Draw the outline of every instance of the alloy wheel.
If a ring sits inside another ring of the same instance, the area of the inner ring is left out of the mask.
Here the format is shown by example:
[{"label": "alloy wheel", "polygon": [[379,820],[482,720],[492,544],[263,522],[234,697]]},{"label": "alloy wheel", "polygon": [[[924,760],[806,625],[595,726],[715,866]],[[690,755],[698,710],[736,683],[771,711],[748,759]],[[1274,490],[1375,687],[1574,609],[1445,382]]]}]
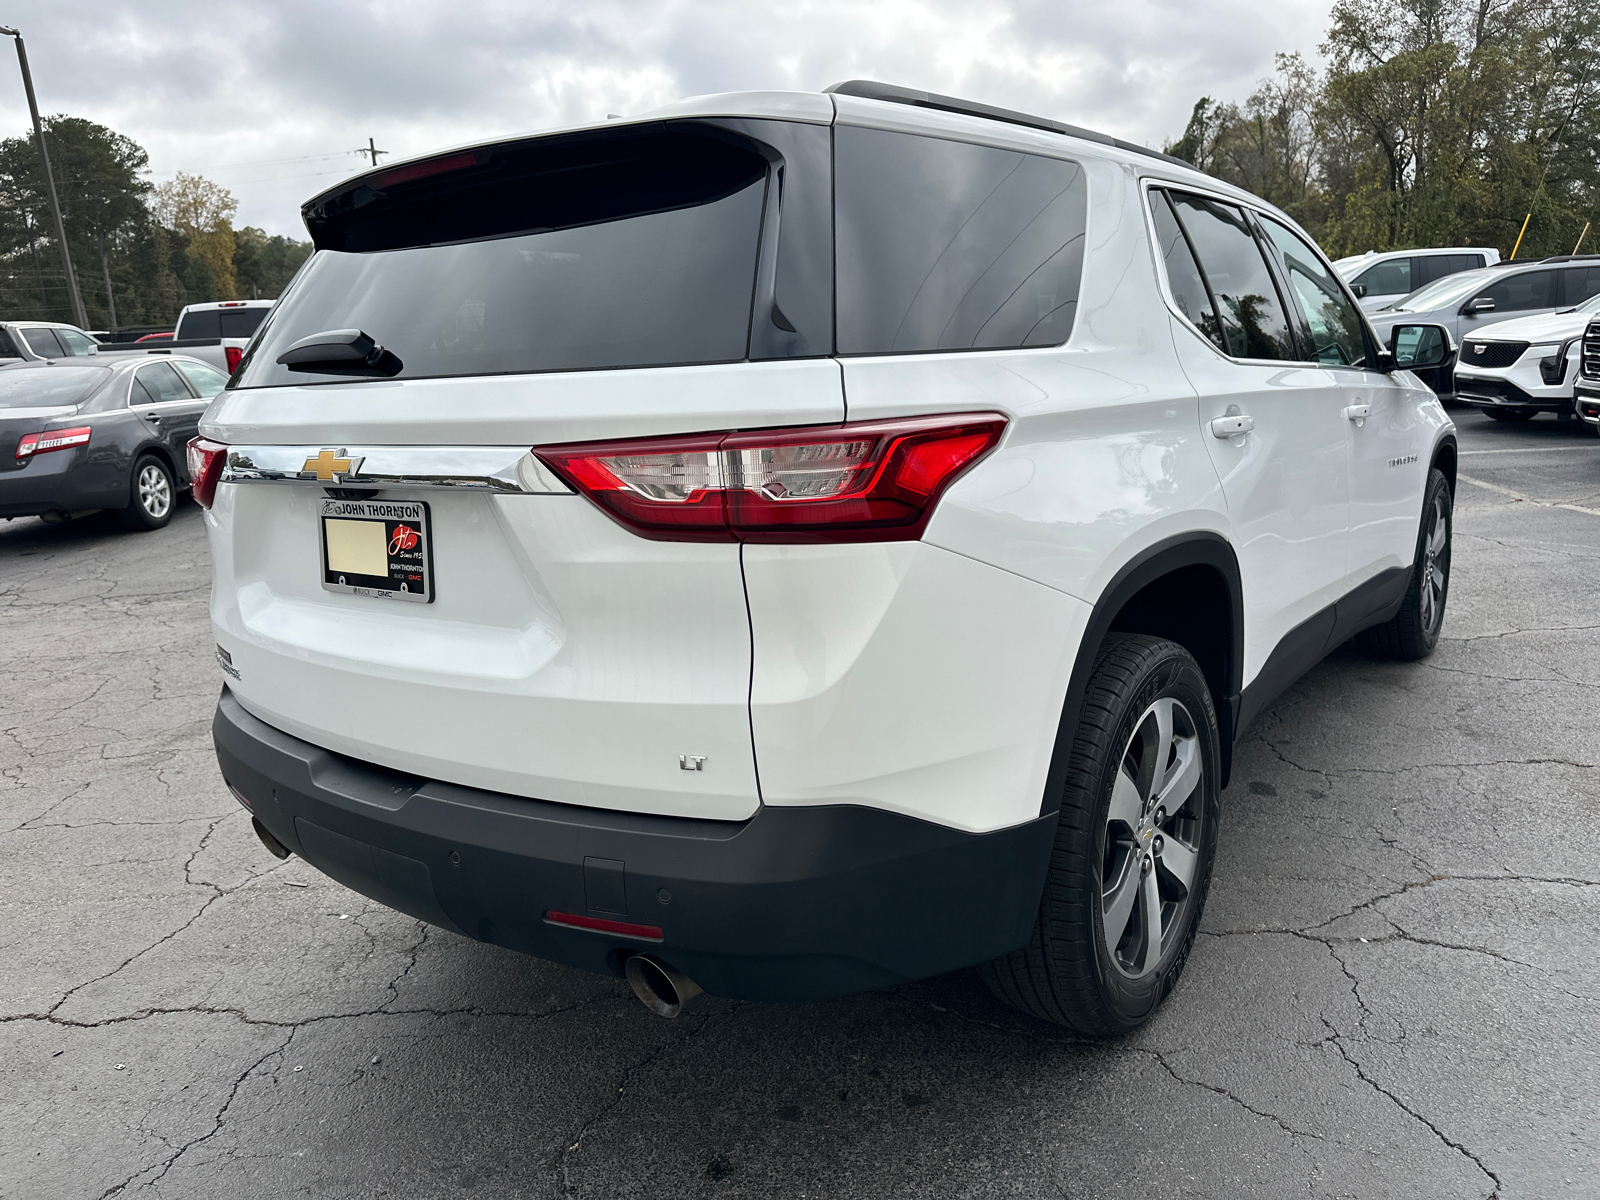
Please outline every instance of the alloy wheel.
[{"label": "alloy wheel", "polygon": [[1434,496],[1432,507],[1432,517],[1424,548],[1423,577],[1420,592],[1421,615],[1423,628],[1431,636],[1442,617],[1448,558],[1448,531],[1444,495]]},{"label": "alloy wheel", "polygon": [[1160,698],[1149,706],[1136,724],[1119,764],[1107,815],[1102,873],[1101,914],[1102,932],[1112,963],[1121,974],[1136,979],[1154,972],[1172,935],[1181,929],[1200,857],[1204,765],[1198,729],[1186,706],[1173,698]]},{"label": "alloy wheel", "polygon": [[172,506],[172,484],[165,471],[155,463],[147,463],[140,471],[137,481],[138,497],[141,508],[154,521],[166,517]]}]

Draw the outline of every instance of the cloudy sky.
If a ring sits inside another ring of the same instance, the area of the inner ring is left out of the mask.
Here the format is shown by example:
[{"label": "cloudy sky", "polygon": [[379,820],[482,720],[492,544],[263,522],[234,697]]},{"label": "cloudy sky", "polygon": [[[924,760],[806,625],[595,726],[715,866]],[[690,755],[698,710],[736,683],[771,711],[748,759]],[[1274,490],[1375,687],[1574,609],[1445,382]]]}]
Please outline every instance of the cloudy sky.
[{"label": "cloudy sky", "polygon": [[[1275,50],[1299,50],[1313,58],[1326,26],[1329,0],[1107,0],[1091,3],[1038,0],[880,0],[874,3],[804,0],[769,5],[708,0],[586,0],[429,4],[406,1],[282,0],[272,3],[177,0],[135,5],[90,0],[13,2],[0,15],[24,33],[42,111],[87,117],[133,138],[149,150],[154,183],[182,169],[222,182],[241,200],[237,222],[300,236],[299,202],[361,166],[354,150],[370,138],[397,157],[497,135],[638,113],[687,95],[747,89],[817,90],[846,78],[872,78],[1043,114],[1153,146],[1179,134],[1198,95],[1241,100],[1272,67]],[[26,104],[9,50],[0,49],[0,130],[21,135],[29,129]]]}]

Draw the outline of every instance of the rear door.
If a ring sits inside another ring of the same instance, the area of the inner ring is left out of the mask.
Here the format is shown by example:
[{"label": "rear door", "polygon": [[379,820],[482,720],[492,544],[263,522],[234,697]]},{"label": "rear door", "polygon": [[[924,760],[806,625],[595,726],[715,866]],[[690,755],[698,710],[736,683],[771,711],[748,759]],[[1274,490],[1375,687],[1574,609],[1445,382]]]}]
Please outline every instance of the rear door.
[{"label": "rear door", "polygon": [[1183,191],[1150,192],[1157,236],[1175,302],[1190,317],[1189,329],[1176,331],[1180,359],[1200,398],[1201,432],[1225,492],[1246,603],[1244,681],[1250,684],[1276,650],[1291,677],[1318,658],[1331,626],[1330,607],[1344,589],[1349,513],[1348,438],[1343,379],[1330,367],[1301,355],[1287,310],[1250,221],[1238,206]]},{"label": "rear door", "polygon": [[136,370],[130,396],[130,407],[151,433],[165,444],[175,466],[180,484],[187,481],[186,447],[188,441],[198,432],[199,418],[208,403],[193,391],[187,381],[169,361],[156,361],[141,366]]},{"label": "rear door", "polygon": [[[533,460],[530,446],[842,421],[845,407],[832,345],[831,205],[826,125],[754,121],[657,123],[499,145],[373,175],[358,207],[338,192],[312,202],[310,223],[320,248],[204,421],[203,433],[234,447],[212,511],[216,634],[240,673],[228,686],[260,719],[321,746],[416,775],[517,795],[601,808],[725,819],[747,818],[760,802],[749,726],[750,642],[738,543],[649,540],[624,528]],[[374,368],[293,371],[275,361],[288,345],[317,332],[360,328],[384,348]],[[382,537],[368,568],[363,531],[328,522],[384,520],[383,538],[410,543],[418,586],[384,594]],[[678,487],[683,468],[660,462],[663,489]]]}]

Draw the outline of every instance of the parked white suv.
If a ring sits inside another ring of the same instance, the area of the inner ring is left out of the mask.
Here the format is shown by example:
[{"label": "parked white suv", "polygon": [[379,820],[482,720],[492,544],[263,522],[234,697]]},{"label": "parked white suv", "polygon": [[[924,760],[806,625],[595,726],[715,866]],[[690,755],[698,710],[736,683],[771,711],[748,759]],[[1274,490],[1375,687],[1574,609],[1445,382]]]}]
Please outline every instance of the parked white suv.
[{"label": "parked white suv", "polygon": [[[215,562],[212,612],[224,687],[213,727],[222,772],[273,853],[295,853],[364,894],[448,930],[629,980],[648,1005],[670,1015],[695,990],[756,999],[803,999],[889,985],[979,963],[1000,995],[1036,1015],[1109,1035],[1146,1020],[1181,971],[1207,891],[1234,739],[1266,703],[1352,634],[1404,659],[1427,655],[1438,637],[1448,586],[1454,430],[1433,394],[1387,355],[1324,257],[1284,214],[1179,162],[1083,129],[884,85],[851,82],[821,94],[735,94],[692,99],[641,119],[482,145],[365,173],[305,205],[317,252],[272,313],[190,448]],[[1396,332],[1416,366],[1439,365],[1454,348],[1433,325]]]},{"label": "parked white suv", "polygon": [[1332,265],[1349,286],[1365,312],[1377,311],[1437,280],[1464,271],[1494,265],[1500,261],[1498,250],[1486,247],[1436,248],[1369,253],[1337,259]]},{"label": "parked white suv", "polygon": [[1477,407],[1491,417],[1503,421],[1524,421],[1542,412],[1554,413],[1565,420],[1572,417],[1584,330],[1600,311],[1600,293],[1573,307],[1547,314],[1504,321],[1463,339],[1458,362],[1454,370],[1454,399]]}]

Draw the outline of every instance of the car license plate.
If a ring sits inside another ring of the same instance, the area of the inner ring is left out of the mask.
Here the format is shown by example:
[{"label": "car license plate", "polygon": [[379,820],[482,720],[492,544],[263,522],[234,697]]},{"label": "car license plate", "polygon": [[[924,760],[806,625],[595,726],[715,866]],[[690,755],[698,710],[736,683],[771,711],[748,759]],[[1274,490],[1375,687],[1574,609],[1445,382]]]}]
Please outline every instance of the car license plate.
[{"label": "car license plate", "polygon": [[323,587],[328,590],[365,596],[428,603],[434,599],[428,505],[424,502],[322,499],[320,511]]}]

